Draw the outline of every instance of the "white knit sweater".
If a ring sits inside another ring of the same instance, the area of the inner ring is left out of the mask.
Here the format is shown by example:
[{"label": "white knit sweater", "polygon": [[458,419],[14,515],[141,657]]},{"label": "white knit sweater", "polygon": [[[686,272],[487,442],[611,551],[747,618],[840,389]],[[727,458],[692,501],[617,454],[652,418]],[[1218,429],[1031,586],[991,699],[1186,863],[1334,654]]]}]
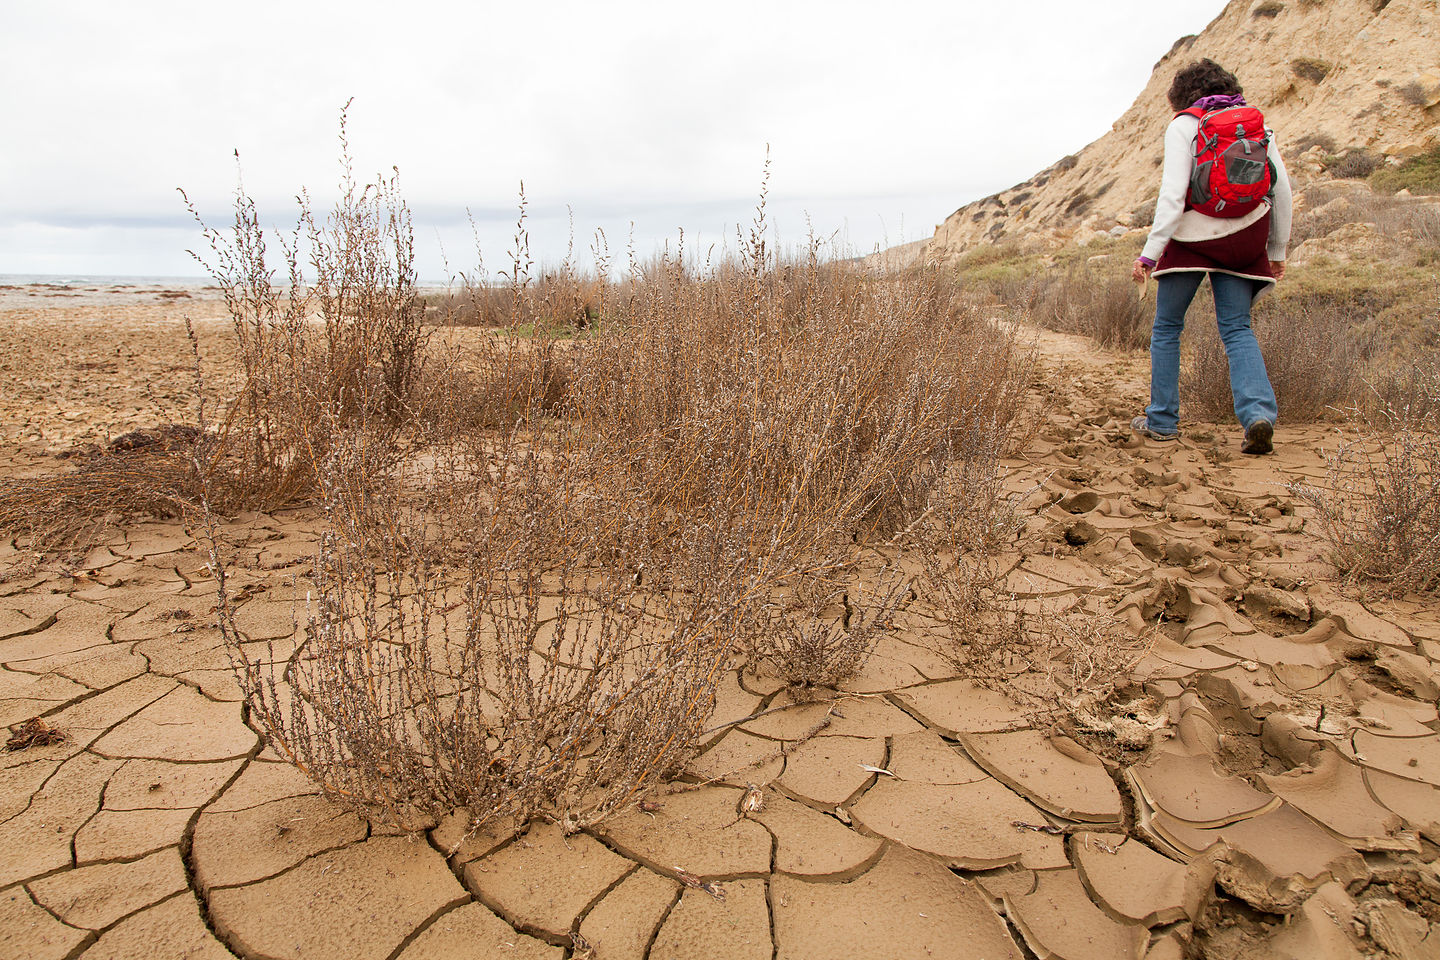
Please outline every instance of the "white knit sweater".
[{"label": "white knit sweater", "polygon": [[1194,163],[1194,144],[1200,120],[1192,115],[1182,114],[1170,123],[1165,133],[1162,178],[1153,224],[1141,256],[1158,262],[1171,238],[1183,242],[1194,242],[1226,236],[1238,232],[1258,220],[1269,209],[1272,213],[1267,249],[1267,257],[1273,261],[1284,261],[1290,237],[1293,205],[1290,182],[1272,130],[1268,150],[1268,158],[1274,166],[1276,178],[1269,205],[1262,203],[1250,214],[1234,219],[1213,218],[1184,207]]}]

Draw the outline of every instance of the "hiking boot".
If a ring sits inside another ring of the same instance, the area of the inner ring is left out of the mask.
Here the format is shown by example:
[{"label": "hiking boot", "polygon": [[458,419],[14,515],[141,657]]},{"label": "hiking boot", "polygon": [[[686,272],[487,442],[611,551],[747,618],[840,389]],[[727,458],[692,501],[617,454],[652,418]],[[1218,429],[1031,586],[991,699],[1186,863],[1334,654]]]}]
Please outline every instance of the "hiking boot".
[{"label": "hiking boot", "polygon": [[1246,428],[1241,450],[1242,454],[1253,455],[1261,455],[1270,454],[1273,450],[1273,425],[1270,421],[1261,419],[1252,423]]},{"label": "hiking boot", "polygon": [[1178,432],[1168,433],[1162,433],[1148,428],[1148,421],[1146,415],[1141,415],[1134,418],[1131,423],[1132,431],[1144,437],[1159,442],[1165,442],[1177,440],[1179,436]]}]

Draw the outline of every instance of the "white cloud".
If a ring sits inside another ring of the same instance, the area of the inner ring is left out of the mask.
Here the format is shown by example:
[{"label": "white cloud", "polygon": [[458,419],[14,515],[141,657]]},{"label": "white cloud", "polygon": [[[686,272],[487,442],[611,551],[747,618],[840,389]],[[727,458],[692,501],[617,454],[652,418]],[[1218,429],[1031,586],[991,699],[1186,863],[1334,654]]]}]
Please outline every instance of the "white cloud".
[{"label": "white cloud", "polygon": [[1176,36],[1199,31],[1224,5],[1222,0],[1175,0],[1162,4],[1020,0],[1009,4],[806,2],[657,3],[416,4],[257,2],[239,6],[147,1],[12,5],[0,45],[0,80],[11,137],[0,156],[0,270],[166,272],[185,262],[183,247],[197,242],[173,188],[183,184],[210,220],[224,221],[235,174],[229,151],[239,148],[247,187],[278,223],[291,217],[290,198],[303,186],[326,198],[338,178],[336,133],[339,107],[353,95],[349,134],[359,173],[400,166],[427,276],[440,274],[435,232],[453,248],[466,207],[477,213],[492,261],[522,176],[537,213],[536,249],[552,259],[564,254],[565,236],[541,236],[571,203],[582,231],[602,224],[615,242],[633,215],[642,245],[681,226],[717,238],[753,205],[767,142],[774,158],[772,191],[782,233],[799,237],[805,208],[825,233],[847,222],[855,247],[922,236],[959,204],[1017,181],[1102,134],[1133,98]]}]

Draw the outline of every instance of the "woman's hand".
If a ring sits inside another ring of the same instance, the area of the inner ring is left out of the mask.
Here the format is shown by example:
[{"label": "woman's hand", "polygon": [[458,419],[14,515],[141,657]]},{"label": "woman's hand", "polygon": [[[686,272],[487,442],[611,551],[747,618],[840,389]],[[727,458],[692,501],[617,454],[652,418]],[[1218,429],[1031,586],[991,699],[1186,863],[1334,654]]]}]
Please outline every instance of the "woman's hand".
[{"label": "woman's hand", "polygon": [[1286,261],[1281,261],[1269,260],[1269,266],[1274,280],[1278,282],[1282,279],[1286,271]]},{"label": "woman's hand", "polygon": [[1132,280],[1137,283],[1142,284],[1146,283],[1155,268],[1137,257],[1132,266]]}]

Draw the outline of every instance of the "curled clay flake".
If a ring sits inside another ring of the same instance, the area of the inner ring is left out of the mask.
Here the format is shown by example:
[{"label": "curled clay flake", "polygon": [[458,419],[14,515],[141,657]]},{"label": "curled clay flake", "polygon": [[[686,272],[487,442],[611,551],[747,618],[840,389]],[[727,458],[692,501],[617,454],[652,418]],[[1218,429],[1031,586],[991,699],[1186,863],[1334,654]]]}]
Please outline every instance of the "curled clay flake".
[{"label": "curled clay flake", "polygon": [[754,784],[748,784],[739,804],[738,811],[742,818],[763,811],[766,806],[762,789]]},{"label": "curled clay flake", "polygon": [[863,770],[872,774],[888,776],[894,778],[895,774],[887,769],[863,763],[857,765]]}]

